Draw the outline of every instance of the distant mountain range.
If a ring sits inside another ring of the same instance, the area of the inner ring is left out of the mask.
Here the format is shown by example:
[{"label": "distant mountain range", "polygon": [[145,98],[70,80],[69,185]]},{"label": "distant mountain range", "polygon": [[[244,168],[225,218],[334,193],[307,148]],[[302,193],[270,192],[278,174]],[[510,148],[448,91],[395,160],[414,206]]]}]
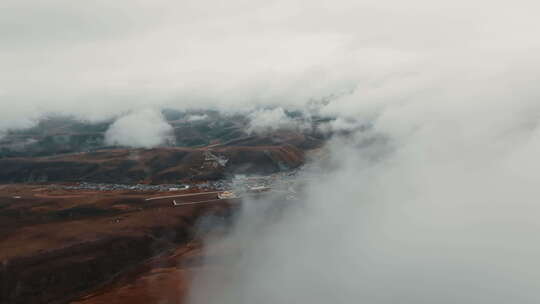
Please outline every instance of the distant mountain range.
[{"label": "distant mountain range", "polygon": [[[170,147],[182,147],[199,148],[211,145],[234,146],[247,146],[270,145],[291,144],[301,149],[313,148],[321,145],[326,136],[319,132],[315,131],[280,130],[275,132],[263,134],[248,134],[249,119],[244,115],[224,115],[214,111],[183,112],[174,110],[164,110],[162,113],[166,120],[173,128],[172,138],[161,146]],[[10,131],[4,136],[0,138],[0,158],[49,156],[63,154],[122,148],[121,146],[115,146],[107,145],[105,141],[105,133],[114,121],[88,122],[77,120],[71,117],[57,116],[43,118],[32,128],[22,130]],[[322,117],[314,122],[314,126],[319,121],[325,121]]]},{"label": "distant mountain range", "polygon": [[[251,134],[247,131],[249,119],[242,115],[224,115],[210,111],[188,113],[171,110],[167,110],[162,112],[166,120],[173,128],[173,139],[158,147],[147,149],[107,146],[104,139],[106,131],[113,122],[109,121],[96,123],[83,122],[67,117],[51,117],[41,120],[36,126],[29,129],[9,132],[0,142],[0,183],[37,182],[76,182],[167,183],[183,181],[199,181],[220,179],[235,173],[250,174],[260,173],[264,174],[297,168],[303,164],[306,151],[316,149],[322,146],[327,136],[312,129],[279,129],[269,132]],[[222,163],[208,158],[208,153],[226,160]]]}]

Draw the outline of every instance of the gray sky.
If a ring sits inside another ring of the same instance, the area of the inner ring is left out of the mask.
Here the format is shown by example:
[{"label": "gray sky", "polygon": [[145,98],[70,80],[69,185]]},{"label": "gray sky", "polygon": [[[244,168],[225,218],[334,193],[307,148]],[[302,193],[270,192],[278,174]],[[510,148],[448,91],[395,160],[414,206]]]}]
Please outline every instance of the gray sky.
[{"label": "gray sky", "polygon": [[[49,112],[64,112],[91,119],[100,119],[130,110],[151,107],[207,107],[234,110],[270,104],[300,108],[310,100],[334,96],[334,100],[323,112],[338,115],[371,116],[390,103],[437,97],[441,99],[440,90],[445,89],[446,98],[461,98],[460,94],[472,82],[498,89],[531,80],[539,61],[537,53],[540,41],[534,34],[539,25],[534,14],[539,5],[533,1],[517,1],[511,4],[480,0],[436,1],[415,0],[404,3],[397,1],[186,1],[150,0],[128,1],[4,0],[0,5],[0,128],[27,126],[28,120]],[[498,82],[492,86],[486,80]]]}]

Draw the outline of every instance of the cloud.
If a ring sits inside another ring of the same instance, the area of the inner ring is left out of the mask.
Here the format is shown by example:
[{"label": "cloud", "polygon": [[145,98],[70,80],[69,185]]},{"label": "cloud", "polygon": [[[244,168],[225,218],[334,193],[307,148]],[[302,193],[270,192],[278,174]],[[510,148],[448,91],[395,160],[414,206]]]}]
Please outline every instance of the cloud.
[{"label": "cloud", "polygon": [[130,113],[119,118],[109,127],[105,134],[105,142],[109,145],[117,145],[138,148],[150,148],[164,144],[171,139],[173,128],[165,120],[160,112],[152,109],[145,109]]},{"label": "cloud", "polygon": [[[343,33],[355,32],[342,56],[348,64],[335,60],[326,71],[346,73],[353,86],[334,86],[336,94],[326,95],[318,110],[322,114],[338,117],[334,124],[335,128],[356,130],[354,137],[329,143],[330,159],[311,165],[322,167],[316,175],[310,170],[300,174],[307,184],[299,202],[289,205],[278,218],[274,209],[284,205],[277,198],[246,201],[232,233],[222,241],[210,241],[207,250],[210,269],[196,278],[190,303],[408,303],[538,303],[538,256],[540,247],[533,238],[540,229],[536,216],[540,212],[538,183],[540,179],[538,168],[540,108],[536,79],[540,68],[537,52],[540,40],[527,34],[527,28],[539,25],[528,10],[539,8],[537,3],[524,1],[517,5],[499,4],[483,1],[444,3],[440,1],[386,2],[359,1],[359,6],[374,14],[358,21],[347,18],[347,9],[357,13],[352,6],[329,5],[325,17],[337,23],[328,26]],[[222,242],[235,249],[235,254],[222,254]],[[357,124],[348,122],[368,123],[370,128],[358,129]]]},{"label": "cloud", "polygon": [[[3,1],[0,17],[3,50],[0,62],[4,68],[0,73],[2,116],[11,115],[8,104],[19,103],[40,112],[64,112],[81,116],[111,116],[133,109],[150,106],[186,108],[201,107],[241,108],[258,99],[261,105],[272,99],[294,94],[301,98],[310,92],[295,93],[294,82],[301,84],[314,63],[331,54],[340,38],[331,34],[322,36],[305,33],[287,33],[281,28],[258,38],[256,32],[247,29],[245,25],[252,23],[253,14],[238,13],[258,6],[239,1],[223,5],[187,1],[180,3],[173,1],[121,1],[117,2],[98,1],[74,7],[67,1],[56,0],[46,4],[41,1]],[[261,20],[258,29],[278,21]],[[282,88],[277,90],[269,88],[268,84]],[[312,46],[312,50],[306,55],[305,48]],[[221,35],[224,30],[235,35]],[[300,56],[304,57],[303,61],[294,60]],[[283,79],[292,80],[288,85]],[[280,46],[274,47],[276,40]]]},{"label": "cloud", "polygon": [[[324,1],[313,1],[308,5],[301,1],[250,2],[233,0],[226,5],[199,1],[93,1],[75,7],[65,0],[20,2],[3,0],[0,16],[2,27],[2,47],[0,85],[4,93],[0,99],[2,117],[13,116],[9,104],[18,103],[38,113],[63,112],[83,117],[110,117],[139,107],[214,108],[240,111],[258,106],[273,106],[302,109],[309,101],[334,98],[355,89],[371,89],[387,79],[400,83],[411,70],[422,77],[422,67],[432,67],[426,58],[441,59],[440,54],[451,54],[462,48],[473,48],[480,44],[504,39],[481,34],[477,28],[483,26],[488,29],[499,16],[500,10],[496,10],[484,20],[467,6],[463,10],[447,5],[443,7],[416,0],[409,8],[398,5],[392,8],[370,1],[341,1],[333,6]],[[527,38],[512,35],[512,39],[522,42]],[[342,107],[340,115],[348,110]],[[20,117],[27,113],[16,113]]]},{"label": "cloud", "polygon": [[[0,128],[21,128],[17,121],[57,112],[93,120],[110,118],[132,110],[147,107],[188,109],[209,108],[231,112],[268,107],[302,110],[315,101],[326,101],[323,114],[372,120],[388,103],[403,103],[409,100],[431,98],[430,94],[448,86],[485,79],[492,82],[492,76],[517,65],[531,73],[537,67],[539,40],[526,34],[538,23],[532,14],[538,6],[536,2],[524,1],[512,6],[479,0],[451,2],[416,0],[405,6],[397,2],[355,1],[342,0],[331,4],[321,1],[230,1],[226,5],[200,1],[94,1],[74,6],[67,0],[41,1],[7,1],[0,3],[0,29],[2,52],[0,58],[0,120],[13,121]],[[459,97],[456,92],[448,91],[447,98]],[[520,81],[519,73],[510,73],[515,81]],[[503,86],[508,79],[493,79]],[[13,103],[21,109],[13,110]],[[455,86],[456,90],[469,88]]]},{"label": "cloud", "polygon": [[[430,99],[384,107],[371,129],[359,131],[353,138],[336,139],[328,145],[330,159],[310,165],[319,169],[304,170],[297,179],[306,183],[298,201],[284,204],[281,197],[245,201],[232,233],[223,239],[208,241],[206,250],[209,267],[196,278],[189,303],[378,303],[382,304],[409,303],[538,303],[538,256],[540,248],[534,237],[540,229],[536,216],[540,211],[538,183],[540,179],[537,158],[539,151],[538,114],[530,114],[531,100],[514,98],[510,91],[494,100],[490,90],[483,90],[484,95],[476,94],[458,102],[435,106]],[[384,137],[366,146],[365,140]],[[232,254],[222,248],[232,248]]]}]

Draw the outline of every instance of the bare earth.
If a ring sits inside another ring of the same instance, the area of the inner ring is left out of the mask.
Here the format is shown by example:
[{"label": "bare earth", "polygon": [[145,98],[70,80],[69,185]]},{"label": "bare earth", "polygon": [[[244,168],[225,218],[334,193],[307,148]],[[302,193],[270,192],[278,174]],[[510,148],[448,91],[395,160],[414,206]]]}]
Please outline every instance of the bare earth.
[{"label": "bare earth", "polygon": [[44,185],[1,185],[0,193],[0,303],[182,303],[192,275],[200,266],[200,248],[196,235],[199,218],[210,214],[227,219],[234,202],[216,199],[216,193],[201,193],[196,195],[175,197],[176,203],[204,202],[173,207],[172,198],[145,200],[152,197],[173,196],[197,191],[162,192],[96,191],[65,190]]}]

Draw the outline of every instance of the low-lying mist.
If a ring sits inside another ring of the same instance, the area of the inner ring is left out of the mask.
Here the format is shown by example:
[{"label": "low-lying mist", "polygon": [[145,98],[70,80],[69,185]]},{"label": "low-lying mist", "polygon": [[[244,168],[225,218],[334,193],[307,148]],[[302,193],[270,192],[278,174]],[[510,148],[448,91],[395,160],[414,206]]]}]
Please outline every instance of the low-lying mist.
[{"label": "low-lying mist", "polygon": [[[191,304],[212,303],[376,303],[380,304],[457,303],[539,303],[540,246],[536,239],[540,226],[540,198],[538,159],[540,145],[538,129],[527,124],[530,113],[515,116],[515,112],[493,111],[486,106],[480,115],[471,116],[468,107],[456,107],[445,111],[420,124],[417,120],[405,120],[401,113],[377,120],[373,128],[345,139],[336,139],[328,144],[329,157],[307,167],[319,167],[318,171],[309,170],[297,177],[306,183],[299,201],[249,200],[244,202],[242,211],[232,233],[223,239],[209,241],[207,245],[208,258],[213,262],[195,280],[190,299]],[[274,208],[287,208],[277,216]]]},{"label": "low-lying mist", "polygon": [[125,115],[116,120],[108,129],[105,134],[105,143],[112,145],[117,145],[138,148],[149,148],[164,144],[174,140],[172,126],[168,123],[160,112],[152,109],[145,109]]},{"label": "low-lying mist", "polygon": [[[271,211],[272,201],[247,201],[232,233],[223,240],[208,242],[212,265],[195,280],[189,303],[339,303],[389,304],[448,303],[538,303],[540,299],[540,246],[536,240],[540,225],[540,161],[540,92],[536,84],[539,69],[537,51],[539,40],[515,29],[526,24],[537,24],[516,6],[492,7],[492,15],[483,20],[481,7],[488,8],[487,2],[476,1],[477,7],[468,7],[460,17],[468,22],[452,23],[456,30],[447,28],[449,36],[436,36],[444,46],[421,47],[422,42],[393,40],[401,51],[394,54],[379,50],[379,59],[362,63],[366,68],[357,74],[361,80],[353,91],[331,100],[320,108],[320,113],[342,117],[350,126],[364,125],[345,138],[336,138],[327,145],[329,159],[311,165],[322,167],[321,174],[307,173],[307,185],[298,202],[289,202],[288,210],[278,217]],[[224,244],[237,249],[233,255],[225,255],[216,266],[216,248]],[[399,5],[394,8],[379,8],[384,12],[392,11],[399,21],[412,11]],[[476,27],[474,32],[461,33],[462,28],[480,20],[496,22]],[[427,4],[413,11],[425,13],[434,7]],[[427,34],[441,29],[422,29],[416,33]],[[408,34],[396,27],[396,34]]]}]

